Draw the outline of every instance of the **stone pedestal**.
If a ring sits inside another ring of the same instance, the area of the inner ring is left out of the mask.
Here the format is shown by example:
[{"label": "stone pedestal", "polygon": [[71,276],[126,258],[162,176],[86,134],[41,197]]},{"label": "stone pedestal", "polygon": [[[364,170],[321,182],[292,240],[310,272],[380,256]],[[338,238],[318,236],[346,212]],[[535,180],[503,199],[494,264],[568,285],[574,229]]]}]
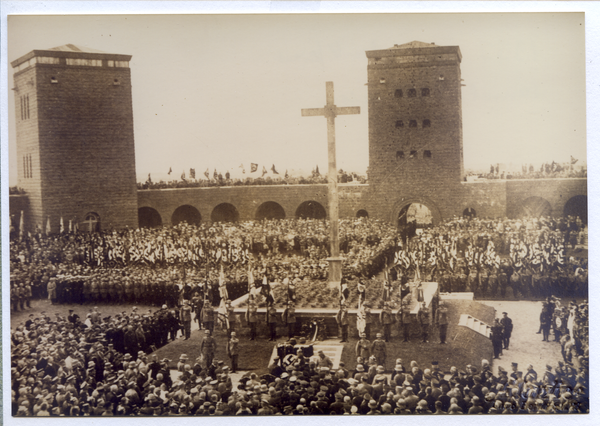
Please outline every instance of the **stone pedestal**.
[{"label": "stone pedestal", "polygon": [[331,288],[340,288],[341,281],[342,275],[342,257],[331,257],[326,259],[329,263],[329,267],[328,286]]}]

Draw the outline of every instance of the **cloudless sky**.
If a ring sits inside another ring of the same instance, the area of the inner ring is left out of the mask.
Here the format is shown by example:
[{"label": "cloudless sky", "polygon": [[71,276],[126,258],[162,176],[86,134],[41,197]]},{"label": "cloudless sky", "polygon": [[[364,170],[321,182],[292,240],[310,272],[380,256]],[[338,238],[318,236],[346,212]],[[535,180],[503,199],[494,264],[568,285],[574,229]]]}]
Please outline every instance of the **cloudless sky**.
[{"label": "cloudless sky", "polygon": [[[321,117],[301,117],[300,109],[322,107],[325,102],[325,81],[334,81],[337,106],[361,106],[361,114],[336,118],[337,168],[364,173],[368,165],[367,51],[383,49],[415,40],[442,45],[459,46],[463,56],[461,67],[464,86],[462,90],[464,167],[487,169],[491,163],[538,164],[548,161],[568,162],[571,155],[584,163],[586,150],[584,14],[576,13],[485,14],[259,15],[190,15],[10,16],[8,20],[8,61],[12,61],[34,49],[46,49],[70,43],[108,52],[134,55],[131,64],[137,177],[143,182],[150,172],[154,181],[166,178],[170,167],[176,177],[194,167],[198,178],[207,168],[240,177],[242,163],[248,176],[251,161],[269,169],[274,163],[278,171],[308,174],[317,164],[322,172],[327,169],[326,120]],[[14,97],[9,93],[9,165],[16,164]],[[10,167],[10,185],[16,185],[16,167]],[[10,66],[8,88],[13,86]]]}]

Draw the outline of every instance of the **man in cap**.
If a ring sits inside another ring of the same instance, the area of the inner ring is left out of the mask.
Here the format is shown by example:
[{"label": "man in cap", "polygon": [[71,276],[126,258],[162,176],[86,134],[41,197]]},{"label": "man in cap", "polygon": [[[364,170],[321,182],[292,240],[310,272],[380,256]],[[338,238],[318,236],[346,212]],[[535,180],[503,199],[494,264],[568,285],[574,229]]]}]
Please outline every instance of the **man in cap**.
[{"label": "man in cap", "polygon": [[376,338],[373,342],[371,347],[371,351],[372,355],[376,358],[376,364],[384,367],[385,370],[385,364],[387,353],[387,347],[386,342],[381,338],[383,337],[381,333],[377,333]]},{"label": "man in cap", "polygon": [[202,340],[200,350],[201,350],[201,354],[204,359],[207,370],[212,363],[216,350],[216,341],[211,335],[210,330],[205,330],[205,335]]},{"label": "man in cap", "polygon": [[439,328],[440,340],[440,344],[446,344],[446,339],[448,324],[448,319],[447,317],[448,311],[443,301],[440,300],[438,308],[436,312],[436,319],[435,323]]},{"label": "man in cap", "polygon": [[503,327],[503,349],[507,350],[509,347],[510,340],[513,328],[513,324],[512,319],[509,318],[507,312],[502,312],[503,317],[500,321]]},{"label": "man in cap", "polygon": [[502,350],[503,334],[502,325],[497,317],[494,324],[491,328],[491,332],[490,339],[492,342],[494,355],[494,359],[499,359]]},{"label": "man in cap", "polygon": [[246,318],[248,325],[250,328],[250,340],[255,340],[257,333],[258,314],[257,313],[258,307],[253,299],[249,299],[248,303],[248,307],[246,313]]},{"label": "man in cap", "polygon": [[368,359],[370,356],[371,346],[371,342],[367,339],[366,334],[367,333],[361,333],[355,349],[356,355],[358,357],[360,357],[364,359]]},{"label": "man in cap", "polygon": [[239,340],[236,335],[236,332],[231,332],[231,335],[227,345],[227,353],[231,360],[232,368],[231,372],[236,374],[238,367],[239,348],[238,350]]},{"label": "man in cap", "polygon": [[346,304],[342,301],[338,312],[336,315],[336,321],[341,330],[342,338],[341,342],[343,343],[348,342],[348,331],[349,321],[347,309]]},{"label": "man in cap", "polygon": [[384,306],[380,314],[380,321],[383,327],[383,335],[386,343],[391,339],[391,328],[393,321],[393,316],[391,308],[389,302],[384,302]]},{"label": "man in cap", "polygon": [[277,331],[276,333],[277,325],[277,311],[274,305],[274,304],[271,303],[267,308],[268,323],[269,327],[270,335],[269,341],[276,341],[277,339]]},{"label": "man in cap", "polygon": [[317,367],[322,368],[322,367],[326,367],[330,369],[333,367],[333,362],[329,357],[325,355],[323,350],[319,350],[318,352]]},{"label": "man in cap", "polygon": [[402,328],[403,336],[403,342],[407,342],[409,341],[412,318],[409,307],[410,306],[408,301],[402,301],[401,306],[397,314],[400,323]]},{"label": "man in cap", "polygon": [[180,319],[183,325],[184,331],[185,340],[188,340],[191,336],[192,309],[190,305],[188,300],[184,300],[183,305],[180,310]]},{"label": "man in cap", "polygon": [[282,321],[288,328],[288,338],[292,338],[295,334],[296,324],[296,319],[295,306],[293,302],[289,301],[287,306],[282,314]]},{"label": "man in cap", "polygon": [[422,341],[424,343],[428,343],[428,337],[430,322],[430,311],[427,307],[426,302],[422,302],[420,309],[418,313],[418,318],[421,325],[421,329]]}]

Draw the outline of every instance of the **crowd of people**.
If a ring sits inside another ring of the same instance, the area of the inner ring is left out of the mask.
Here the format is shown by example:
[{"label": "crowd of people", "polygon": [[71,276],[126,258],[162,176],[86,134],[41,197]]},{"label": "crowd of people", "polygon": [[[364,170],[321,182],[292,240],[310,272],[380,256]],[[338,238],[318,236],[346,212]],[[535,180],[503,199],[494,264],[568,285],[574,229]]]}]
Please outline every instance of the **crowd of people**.
[{"label": "crowd of people", "polygon": [[[261,283],[266,275],[271,280],[292,279],[322,281],[327,277],[327,263],[325,259],[329,256],[329,231],[327,221],[308,219],[277,220],[193,226],[183,223],[171,228],[143,229],[93,233],[34,234],[11,240],[11,299],[16,310],[32,298],[48,297],[57,303],[96,303],[104,301],[147,303],[161,306],[163,300],[172,305],[185,281],[207,287],[226,286],[229,292],[241,296],[248,287],[248,275]],[[395,248],[395,232],[386,222],[361,218],[340,221],[340,245],[345,257],[344,268],[349,274],[373,275],[383,268]]]},{"label": "crowd of people", "polygon": [[491,165],[488,173],[470,173],[470,175],[482,179],[539,179],[562,178],[587,178],[587,166],[573,166],[578,160],[573,160],[576,162],[564,163],[558,163],[554,161],[550,163],[542,163],[539,168],[531,164],[523,164],[520,171],[513,170],[509,171],[500,170],[499,164]]},{"label": "crowd of people", "polygon": [[[187,179],[183,176],[178,180],[153,182],[150,177],[145,183],[138,182],[137,186],[139,190],[156,189],[210,187],[247,186],[266,185],[298,185],[327,184],[328,180],[327,175],[322,175],[317,171],[313,171],[312,176],[301,177],[287,175],[287,170],[284,176],[272,176],[248,177],[244,179],[232,178],[229,172],[224,174],[215,172],[211,178],[209,173],[208,177],[199,179],[193,178]],[[345,183],[366,184],[367,180],[366,176],[351,172],[346,172],[340,169],[338,172],[338,183]]]},{"label": "crowd of people", "polygon": [[[249,290],[249,275],[252,281],[294,282],[308,288],[327,279],[329,244],[328,221],[312,219],[286,219],[192,226],[184,223],[171,227],[87,233],[35,234],[12,239],[10,245],[11,277],[11,307],[16,310],[29,306],[31,298],[50,298],[56,303],[96,303],[105,301],[175,305],[186,282],[215,290],[224,285],[232,295],[240,296]],[[374,289],[394,292],[416,275],[424,281],[438,281],[442,292],[474,292],[475,297],[507,297],[507,290],[512,288],[512,297],[520,299],[544,299],[551,295],[587,298],[588,272],[587,257],[566,256],[565,252],[578,246],[585,225],[577,218],[538,218],[506,219],[453,218],[434,227],[423,229],[419,235],[404,236],[386,222],[365,218],[340,220],[340,247],[343,258],[343,280],[353,288],[360,281]],[[377,275],[391,265],[390,273],[383,282]]]},{"label": "crowd of people", "polygon": [[442,292],[474,292],[476,297],[506,297],[507,288],[511,288],[515,299],[544,299],[551,295],[587,298],[588,274],[587,256],[581,258],[566,255],[567,250],[576,248],[581,239],[584,226],[578,218],[569,217],[565,218],[535,218],[507,219],[454,218],[434,227],[424,229],[421,234],[400,241],[401,247],[396,251],[395,260],[396,267],[391,271],[394,278],[404,283],[418,273],[422,276],[424,281],[434,281],[439,283]]},{"label": "crowd of people", "polygon": [[[293,356],[276,357],[265,375],[245,374],[235,388],[230,375],[231,369],[224,361],[212,358],[191,360],[183,353],[177,364],[178,373],[172,378],[169,360],[147,355],[167,338],[166,328],[161,326],[167,308],[144,314],[135,310],[104,318],[95,308],[83,322],[71,312],[66,316],[33,316],[11,333],[11,377],[12,415],[21,417],[42,416],[86,417],[91,416],[146,416],[313,415],[470,414],[528,414],[589,413],[587,303],[573,307],[577,324],[567,334],[575,343],[563,346],[565,358],[538,375],[530,364],[523,373],[515,362],[510,373],[500,366],[495,374],[488,361],[483,359],[480,366],[442,366],[434,360],[429,368],[422,368],[415,360],[407,364],[397,358],[391,372],[379,364],[376,351],[359,358],[351,371],[342,363],[334,370],[332,361],[321,353],[313,356],[290,340]],[[237,351],[238,338],[231,332],[227,351]],[[208,328],[203,344],[211,339]]]}]

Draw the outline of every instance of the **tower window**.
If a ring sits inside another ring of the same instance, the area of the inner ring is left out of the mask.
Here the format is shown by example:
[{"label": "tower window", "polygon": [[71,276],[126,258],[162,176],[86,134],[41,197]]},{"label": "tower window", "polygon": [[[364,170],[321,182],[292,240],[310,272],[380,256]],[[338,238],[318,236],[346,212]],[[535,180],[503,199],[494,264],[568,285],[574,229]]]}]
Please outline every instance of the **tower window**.
[{"label": "tower window", "polygon": [[386,83],[386,79],[384,78],[380,78],[380,84],[384,84]]},{"label": "tower window", "polygon": [[430,96],[430,92],[429,88],[422,88],[421,91],[421,96],[426,97]]},{"label": "tower window", "polygon": [[404,124],[402,120],[397,120],[395,123],[395,127],[397,128],[401,128],[404,127]]},{"label": "tower window", "polygon": [[82,224],[82,229],[83,231],[92,232],[99,232],[100,230],[100,217],[97,213],[91,212],[90,212],[86,214],[85,219]]},{"label": "tower window", "polygon": [[52,84],[57,84],[58,82],[57,78],[55,77],[51,77],[50,82]]},{"label": "tower window", "polygon": [[397,98],[402,98],[403,96],[403,91],[400,89],[396,89],[395,92],[394,96]]},{"label": "tower window", "polygon": [[396,154],[396,159],[398,160],[403,159],[405,158],[404,153],[404,151],[397,151]]},{"label": "tower window", "polygon": [[30,118],[30,109],[29,100],[29,96],[28,94],[20,97],[21,115],[21,120],[25,120]]},{"label": "tower window", "polygon": [[408,96],[409,98],[416,97],[417,94],[416,89],[409,89],[408,92]]},{"label": "tower window", "polygon": [[440,75],[438,79],[440,81],[444,81],[444,79],[445,79],[443,75]]},{"label": "tower window", "polygon": [[409,123],[409,127],[412,128],[417,128],[417,121],[415,120],[410,120]]},{"label": "tower window", "polygon": [[427,159],[428,158],[432,158],[432,154],[430,150],[424,150],[424,152],[423,157]]},{"label": "tower window", "polygon": [[120,81],[118,79],[114,79],[113,84],[114,85],[120,85]]},{"label": "tower window", "polygon": [[429,119],[425,119],[427,120],[424,120],[422,124],[423,126],[423,128],[427,128],[431,127],[431,123]]},{"label": "tower window", "polygon": [[409,158],[412,159],[416,158],[417,156],[417,151],[415,150],[411,150],[410,153]]}]

